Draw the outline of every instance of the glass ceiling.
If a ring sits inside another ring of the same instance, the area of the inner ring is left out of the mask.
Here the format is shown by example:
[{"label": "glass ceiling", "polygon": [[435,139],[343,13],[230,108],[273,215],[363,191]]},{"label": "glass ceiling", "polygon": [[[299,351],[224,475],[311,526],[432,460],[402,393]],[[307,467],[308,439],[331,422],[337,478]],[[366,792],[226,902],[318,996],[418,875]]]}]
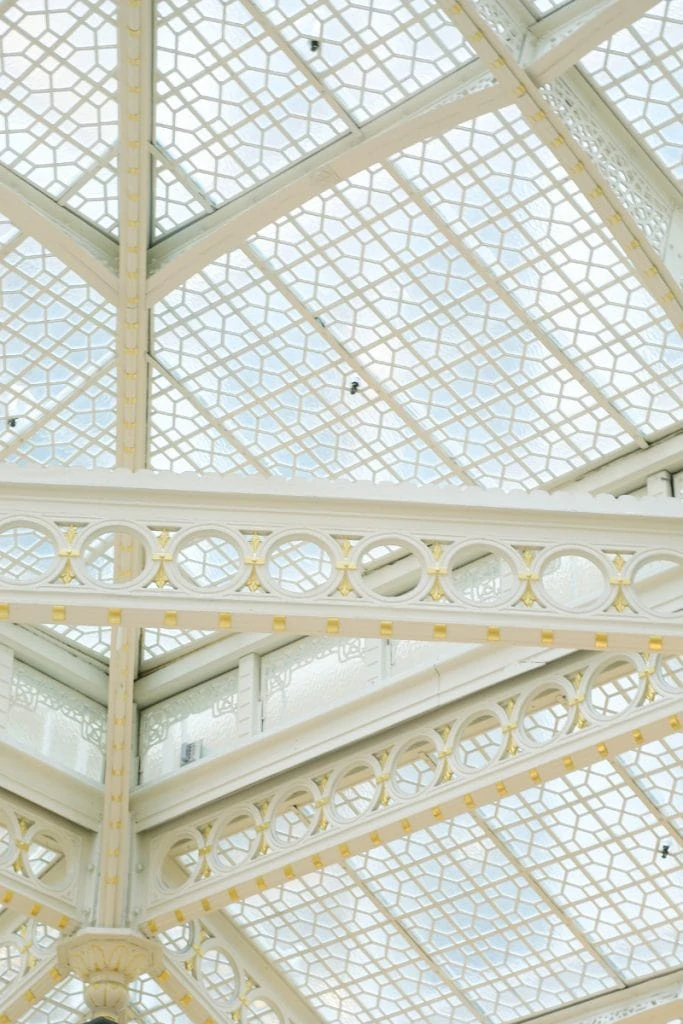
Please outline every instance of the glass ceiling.
[{"label": "glass ceiling", "polygon": [[[119,151],[119,128],[136,116],[119,109],[130,68],[119,64],[115,0],[6,0],[0,19],[0,460],[27,465],[108,469],[121,463],[121,429],[128,416],[119,369],[128,311],[111,300],[129,286],[117,239],[135,224],[129,203],[142,204],[149,268],[183,265],[138,328],[149,366],[145,400],[135,414],[146,424],[145,466],[161,470],[527,489],[560,487],[600,464],[682,430],[683,391],[681,325],[661,284],[678,287],[683,133],[683,1],[655,2],[638,20],[582,52],[576,67],[543,85],[560,133],[552,144],[523,113],[503,67],[494,111],[472,96],[494,90],[497,71],[436,0],[157,0],[153,42],[139,75],[152,85],[149,122],[142,125],[141,194],[131,197],[128,153]],[[663,840],[678,841],[681,740],[673,737],[426,829],[230,907],[220,919],[249,939],[323,1021],[337,1024],[514,1023],[670,971],[681,962],[668,864],[657,855]],[[588,13],[584,0],[474,0],[487,22],[512,27],[505,60],[522,59],[539,36]],[[162,629],[141,631],[139,663],[143,672],[213,640],[214,633]],[[22,1024],[76,1024],[83,1014],[81,984],[67,978],[23,1015]],[[189,1024],[187,1017],[153,979],[144,978],[134,992],[135,1021]],[[52,624],[40,628],[73,651],[108,660],[110,630]],[[286,1024],[284,1011],[247,987],[239,1006],[241,1024]],[[114,285],[102,296],[88,270],[108,252]],[[230,973],[216,953],[204,977],[209,1001]],[[602,211],[582,161],[598,169],[615,212]],[[220,942],[215,920],[178,955],[190,962],[198,942]],[[1,957],[10,975],[18,962],[13,928]],[[577,150],[571,164],[557,151],[565,136]],[[637,234],[626,250],[617,234],[624,223]],[[653,263],[637,273],[637,249]],[[73,238],[88,257],[73,256]]]},{"label": "glass ceiling", "polygon": [[[396,151],[332,186],[285,214],[280,213],[161,299],[151,313],[147,461],[151,468],[187,471],[480,485],[508,489],[554,486],[591,466],[681,428],[683,361],[680,334],[634,271],[606,221],[514,104],[464,121],[417,144]],[[154,214],[150,242],[194,220],[199,231],[229,203],[258,186],[276,196],[283,170],[301,172],[339,143],[354,148],[376,124],[399,124],[406,101],[416,104],[426,89],[425,116],[447,98],[462,97],[484,68],[445,10],[430,0],[275,4],[269,0],[163,0],[157,5],[151,179]],[[116,464],[116,310],[54,253],[19,232],[8,209],[0,212],[0,277],[6,321],[2,331],[1,423],[0,456],[10,461],[95,468]],[[15,2],[6,4],[0,54],[5,79],[0,164],[110,234],[116,234],[116,63],[114,5]],[[673,186],[680,163],[681,0],[668,0],[585,55],[580,66],[592,89],[631,131],[631,157],[646,176],[650,152],[661,171],[651,172],[647,187],[656,190],[658,172]],[[481,12],[501,24],[516,14],[484,3]],[[530,3],[528,17],[550,15],[564,4]],[[585,143],[575,105],[567,129]],[[567,82],[555,80],[568,112]],[[669,191],[663,209],[674,215]]]}]

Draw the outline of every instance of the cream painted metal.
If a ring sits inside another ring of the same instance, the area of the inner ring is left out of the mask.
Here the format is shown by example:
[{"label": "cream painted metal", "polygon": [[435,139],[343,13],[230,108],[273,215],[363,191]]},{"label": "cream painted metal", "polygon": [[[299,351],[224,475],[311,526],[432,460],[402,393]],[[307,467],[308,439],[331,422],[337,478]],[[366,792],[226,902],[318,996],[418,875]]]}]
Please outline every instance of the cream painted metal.
[{"label": "cream painted metal", "polygon": [[[149,304],[155,302],[220,255],[243,244],[248,237],[278,217],[289,212],[319,192],[375,162],[386,159],[407,146],[436,135],[478,115],[502,107],[511,99],[508,88],[492,79],[488,53],[368,124],[305,160],[306,173],[297,166],[150,247]],[[506,19],[513,19],[512,36],[505,40],[526,55],[525,71],[538,86],[550,82],[615,31],[615,26],[628,23],[653,4],[645,0],[616,4],[610,0],[587,7],[583,0],[574,0],[555,15],[535,24],[521,8],[495,10]],[[654,172],[653,187],[661,176]],[[449,15],[451,5],[442,5]],[[492,72],[498,76],[498,66]]]},{"label": "cream painted metal", "polygon": [[557,158],[570,174],[619,243],[627,256],[635,274],[657,303],[679,324],[683,324],[683,292],[667,267],[627,211],[622,208],[611,186],[595,164],[572,138],[567,136],[564,124],[554,113],[526,69],[513,58],[496,32],[483,17],[473,0],[451,3],[446,0],[439,0],[439,6],[452,17],[456,25],[475,48],[482,62],[488,67],[494,68],[500,82],[512,90],[528,123],[543,141],[552,148]]},{"label": "cream painted metal", "polygon": [[[679,622],[683,549],[683,514],[678,501],[571,497],[534,494],[510,497],[478,491],[420,491],[410,487],[379,487],[235,481],[228,489],[207,479],[189,495],[176,477],[147,474],[103,474],[96,501],[89,486],[74,479],[68,487],[44,473],[38,488],[33,475],[5,469],[5,512],[0,531],[16,540],[16,552],[9,546],[0,567],[2,616],[15,621],[166,626],[270,632],[537,644],[566,648],[613,648],[675,651],[683,647]],[[112,574],[105,552],[118,536],[144,553],[138,577],[122,581]],[[31,514],[39,491],[41,508],[51,507],[51,517]]]},{"label": "cream painted metal", "polygon": [[[549,669],[530,678],[504,682],[412,723],[364,742],[351,752],[311,763],[303,775],[295,770],[245,797],[230,797],[198,816],[186,815],[176,825],[152,831],[146,847],[148,907],[140,913],[151,933],[267,888],[331,863],[343,863],[347,857],[439,820],[657,738],[679,727],[680,694],[659,662],[625,656],[595,655],[577,659],[577,667],[559,672]],[[179,864],[185,869],[182,884],[178,884],[174,871]]]}]

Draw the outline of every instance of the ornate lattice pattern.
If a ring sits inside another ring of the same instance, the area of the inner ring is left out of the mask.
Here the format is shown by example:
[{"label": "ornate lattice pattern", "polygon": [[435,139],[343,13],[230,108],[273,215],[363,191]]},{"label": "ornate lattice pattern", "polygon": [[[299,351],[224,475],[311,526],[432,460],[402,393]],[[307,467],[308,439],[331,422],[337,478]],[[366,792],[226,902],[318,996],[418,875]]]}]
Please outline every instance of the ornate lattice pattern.
[{"label": "ornate lattice pattern", "polygon": [[673,211],[664,199],[656,193],[649,182],[639,170],[633,159],[620,143],[610,135],[605,126],[597,120],[590,108],[565,79],[559,78],[543,88],[543,93],[576,140],[590,155],[614,191],[655,249],[661,252],[667,239]]},{"label": "ornate lattice pattern", "polygon": [[0,108],[0,161],[55,197],[60,197],[75,182],[98,170],[98,159],[106,153],[117,139],[116,70],[116,5],[114,0],[79,0],[75,3],[52,0],[36,3],[25,0],[17,0],[2,11],[5,24],[0,41],[0,58],[5,71],[0,77],[3,98]]},{"label": "ornate lattice pattern", "polygon": [[605,94],[631,128],[635,129],[652,152],[677,179],[683,177],[683,164],[681,160],[683,104],[683,9],[680,3],[662,0],[629,28],[621,30],[583,59],[582,65],[596,84]]},{"label": "ornate lattice pattern", "polygon": [[[370,386],[359,396],[348,394],[354,372],[340,345],[336,351],[276,285],[268,279],[245,253],[235,252],[211,265],[165,299],[156,314],[156,358],[187,388],[191,372],[193,401],[200,404],[198,411],[187,400],[176,399],[175,430],[167,410],[173,387],[164,384],[163,398],[152,395],[153,424],[158,421],[161,437],[152,439],[152,465],[156,468],[190,468],[209,469],[222,472],[245,467],[251,460],[265,472],[283,476],[315,476],[394,481],[435,482],[452,478],[452,473],[377,392]],[[197,437],[204,450],[189,452],[202,407],[217,426]],[[189,450],[185,461],[171,463],[175,438]],[[187,421],[187,431],[178,424],[181,416]]]},{"label": "ornate lattice pattern", "polygon": [[[157,81],[156,138],[167,157],[176,160],[211,202],[222,203],[290,165],[345,131],[346,126],[320,92],[256,20],[247,4],[234,0],[215,9],[210,3],[186,4],[177,0],[164,0],[157,6]],[[172,221],[179,211],[176,202],[157,210],[163,223]]]},{"label": "ornate lattice pattern", "polygon": [[678,909],[667,864],[659,859],[659,846],[675,838],[608,762],[604,762],[504,800],[481,812],[552,900],[567,912],[588,941],[598,946],[612,967],[626,982],[671,968],[681,961],[681,936],[675,925]]},{"label": "ornate lattice pattern", "polygon": [[[352,821],[364,821],[371,830],[373,818],[390,805],[398,808],[431,791],[444,801],[448,787],[475,783],[477,775],[499,764],[506,778],[514,768],[514,759],[523,753],[536,755],[555,746],[564,736],[579,732],[587,736],[619,718],[628,719],[643,701],[670,698],[674,674],[665,661],[656,666],[621,656],[607,656],[592,663],[589,668],[563,676],[550,673],[520,689],[509,684],[499,687],[491,699],[476,701],[448,717],[443,715],[377,747],[370,744],[365,751],[326,762],[307,775],[285,781],[256,795],[251,803],[227,803],[219,815],[202,817],[192,826],[162,830],[152,841],[149,850],[151,907],[164,901],[169,892],[184,889],[210,875],[233,880],[239,867],[253,863],[259,872],[267,869],[267,858],[286,852],[293,857],[298,846],[314,834],[337,832]],[[611,714],[602,708],[604,694],[629,694],[629,704],[619,703]]]},{"label": "ornate lattice pattern", "polygon": [[0,286],[3,307],[10,315],[0,330],[0,366],[3,382],[0,428],[0,457],[10,460],[90,466],[113,464],[113,374],[102,372],[114,356],[114,310],[92,287],[36,242],[15,233],[5,246],[0,265]]},{"label": "ornate lattice pattern", "polygon": [[[365,122],[474,58],[474,52],[448,18],[438,7],[419,0],[385,0],[380,4],[370,0],[330,0],[320,3],[307,0],[290,8],[273,0],[256,0],[258,6],[265,13],[299,57],[337,98],[358,123]],[[319,43],[315,49],[311,49],[311,41]]]},{"label": "ornate lattice pattern", "polygon": [[170,629],[144,629],[142,639],[142,662],[149,662],[160,659],[169,654],[173,654],[216,635],[213,631],[199,630],[186,630]]},{"label": "ornate lattice pattern", "polygon": [[86,651],[108,659],[111,651],[111,629],[107,627],[85,626],[78,627],[55,624],[44,624],[41,628],[59,636],[70,643]]},{"label": "ornate lattice pattern", "polygon": [[[457,233],[501,283],[518,310],[524,310],[558,353],[570,358],[577,372],[638,428],[649,434],[674,422],[676,405],[670,368],[679,365],[681,341],[669,320],[653,309],[651,299],[629,271],[616,246],[589,205],[546,147],[529,140],[524,123],[512,109],[483,117],[409,151],[397,162],[441,217]],[[638,337],[638,345],[628,345],[626,337]]]}]

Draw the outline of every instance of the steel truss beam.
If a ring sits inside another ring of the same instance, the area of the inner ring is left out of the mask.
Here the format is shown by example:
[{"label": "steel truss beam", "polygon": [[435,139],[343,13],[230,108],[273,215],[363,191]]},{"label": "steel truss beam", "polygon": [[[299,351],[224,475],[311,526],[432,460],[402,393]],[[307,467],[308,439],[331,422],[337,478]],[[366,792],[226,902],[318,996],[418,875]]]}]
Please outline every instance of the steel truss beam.
[{"label": "steel truss beam", "polygon": [[542,142],[551,148],[560,163],[574,180],[623,250],[634,274],[659,306],[663,308],[677,326],[683,326],[683,291],[634,219],[622,204],[609,183],[594,161],[568,133],[565,124],[555,113],[526,68],[519,63],[494,29],[484,19],[473,0],[439,0],[439,5],[474,48],[484,65],[494,70],[499,81],[506,87],[508,96],[514,97],[521,111]]},{"label": "steel truss beam", "polygon": [[[352,635],[606,649],[683,651],[681,568],[683,561],[683,507],[674,500],[572,498],[534,493],[513,497],[472,489],[421,492],[412,487],[382,487],[259,480],[219,482],[204,477],[189,494],[186,481],[169,474],[100,474],[72,474],[68,484],[43,471],[34,475],[7,467],[0,475],[5,485],[3,529],[37,530],[54,554],[50,568],[24,590],[6,578],[0,592],[0,617],[11,621],[217,629],[278,633]],[[91,562],[101,535],[125,537],[144,553],[142,573],[122,582],[98,578]],[[221,585],[195,586],[185,551],[208,536],[216,549],[234,551],[234,562]],[[303,583],[297,582],[296,560],[314,559]],[[558,575],[572,578],[576,590],[554,592]],[[64,547],[64,530],[76,528],[69,547]],[[315,589],[308,589],[310,571],[319,573]],[[393,565],[381,567],[389,549]]]},{"label": "steel truss beam", "polygon": [[118,258],[118,247],[116,243],[70,210],[64,208],[40,190],[6,168],[0,166],[0,211],[22,232],[31,236],[75,271],[110,303],[115,304],[118,296],[116,269]]},{"label": "steel truss beam", "polygon": [[[140,913],[150,934],[329,864],[342,863],[349,856],[409,832],[630,749],[680,728],[680,694],[673,693],[657,663],[647,658],[583,654],[559,671],[548,669],[505,682],[367,740],[340,754],[322,758],[276,777],[276,781],[214,803],[209,810],[184,816],[142,838],[147,873],[144,882],[147,908]],[[542,701],[567,715],[565,733],[540,738],[533,733],[533,715]],[[604,715],[597,709],[626,684],[633,702],[614,714]],[[474,735],[489,744],[490,759],[484,768],[468,760],[467,749]],[[182,861],[188,865],[185,883],[177,886],[175,872]],[[418,786],[400,780],[415,777],[416,771],[421,780]]]}]

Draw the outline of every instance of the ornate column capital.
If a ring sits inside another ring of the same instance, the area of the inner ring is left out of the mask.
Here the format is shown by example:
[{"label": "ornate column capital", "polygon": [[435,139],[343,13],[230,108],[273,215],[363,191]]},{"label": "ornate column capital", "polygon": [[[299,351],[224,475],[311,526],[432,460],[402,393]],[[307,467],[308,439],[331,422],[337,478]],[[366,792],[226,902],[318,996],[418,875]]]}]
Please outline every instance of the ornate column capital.
[{"label": "ornate column capital", "polygon": [[128,987],[133,980],[143,974],[161,971],[162,950],[159,944],[132,930],[120,929],[87,928],[60,942],[57,951],[57,960],[60,971],[74,974],[85,983],[85,1002],[94,1015],[118,1022],[124,1017],[128,1002]]}]

